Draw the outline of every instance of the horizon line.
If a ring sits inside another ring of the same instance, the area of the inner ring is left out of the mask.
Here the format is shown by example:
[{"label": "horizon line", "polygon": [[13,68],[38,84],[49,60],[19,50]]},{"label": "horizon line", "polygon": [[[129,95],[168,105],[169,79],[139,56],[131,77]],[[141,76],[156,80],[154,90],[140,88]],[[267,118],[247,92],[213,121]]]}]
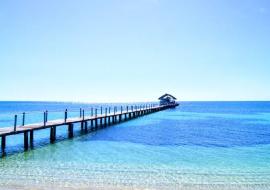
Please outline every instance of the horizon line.
[{"label": "horizon line", "polygon": [[[82,103],[93,104],[102,103],[106,104],[115,103],[140,103],[155,102],[159,102],[159,100],[153,100],[135,101],[94,101],[96,102],[90,101],[78,101],[66,100],[62,101],[56,100],[0,100],[0,102],[49,102],[54,103],[58,102],[67,103]],[[270,100],[256,99],[252,100],[248,99],[246,100],[177,100],[177,102],[270,102]]]}]

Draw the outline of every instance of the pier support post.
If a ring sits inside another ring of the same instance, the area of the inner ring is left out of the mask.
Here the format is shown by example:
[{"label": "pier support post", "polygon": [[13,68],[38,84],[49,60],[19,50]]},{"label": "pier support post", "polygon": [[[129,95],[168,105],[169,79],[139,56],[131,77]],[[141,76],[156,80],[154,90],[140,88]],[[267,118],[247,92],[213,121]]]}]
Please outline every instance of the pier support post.
[{"label": "pier support post", "polygon": [[100,121],[100,125],[99,123],[101,129],[103,126],[103,118],[101,116]]},{"label": "pier support post", "polygon": [[73,124],[71,123],[69,124],[68,125],[68,138],[72,138],[73,136]]},{"label": "pier support post", "polygon": [[32,129],[30,132],[30,147],[33,148],[34,144],[33,142],[34,138],[34,133],[33,135],[34,131]]},{"label": "pier support post", "polygon": [[53,143],[55,142],[56,138],[56,127],[54,126],[53,125],[50,129],[50,142]]},{"label": "pier support post", "polygon": [[6,155],[5,149],[6,147],[6,136],[2,136],[1,141],[1,147],[2,157]]},{"label": "pier support post", "polygon": [[86,120],[84,123],[84,130],[86,134],[88,131],[88,124]]},{"label": "pier support post", "polygon": [[56,127],[54,126],[51,127],[50,135],[50,139],[51,143],[54,143],[56,138]]},{"label": "pier support post", "polygon": [[82,120],[81,125],[81,131],[83,131],[84,127],[84,122]]},{"label": "pier support post", "polygon": [[93,119],[91,119],[91,132],[93,129]]},{"label": "pier support post", "polygon": [[105,116],[104,121],[104,125],[106,128],[107,124],[107,116]]},{"label": "pier support post", "polygon": [[98,126],[98,121],[96,117],[95,119],[95,130],[97,130]]},{"label": "pier support post", "polygon": [[24,150],[27,151],[28,149],[28,144],[29,146],[28,141],[28,131],[25,131],[24,134]]}]

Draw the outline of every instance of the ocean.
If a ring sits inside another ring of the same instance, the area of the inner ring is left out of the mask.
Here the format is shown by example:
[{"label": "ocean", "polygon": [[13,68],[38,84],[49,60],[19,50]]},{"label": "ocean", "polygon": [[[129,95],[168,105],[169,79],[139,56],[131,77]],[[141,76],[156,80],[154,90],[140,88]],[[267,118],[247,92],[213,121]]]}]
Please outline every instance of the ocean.
[{"label": "ocean", "polygon": [[[7,156],[0,159],[0,189],[129,189],[189,190],[226,189],[270,190],[270,102],[180,102],[180,106],[174,109],[170,109],[141,117],[87,134],[81,134],[80,126],[76,126],[75,138],[67,139],[67,127],[57,128],[57,143],[49,144],[49,130],[41,130],[35,133],[35,149],[25,152],[23,150],[23,136],[7,137]],[[115,105],[119,107],[120,104],[98,104],[51,102],[0,102],[0,127],[12,126],[14,121],[14,114],[18,114],[18,123],[21,122],[21,113],[26,111],[26,123],[30,123],[42,121],[43,111],[49,110],[49,119],[62,118],[64,109],[70,110],[69,117],[78,116],[80,108],[84,108],[88,115],[91,107],[97,108]]]}]

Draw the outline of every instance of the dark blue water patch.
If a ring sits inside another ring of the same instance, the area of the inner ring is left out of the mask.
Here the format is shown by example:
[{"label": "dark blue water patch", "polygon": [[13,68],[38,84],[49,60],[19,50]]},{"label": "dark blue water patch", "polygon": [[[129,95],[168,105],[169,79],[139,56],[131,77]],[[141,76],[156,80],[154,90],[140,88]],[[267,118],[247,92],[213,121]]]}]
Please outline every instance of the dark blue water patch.
[{"label": "dark blue water patch", "polygon": [[[101,131],[93,136],[84,138],[83,140],[92,141],[98,140],[109,141],[115,141],[119,142],[123,141],[128,142],[143,144],[158,146],[176,146],[191,145],[211,147],[215,146],[220,147],[247,146],[252,146],[260,144],[270,144],[270,129],[269,125],[257,124],[246,124],[242,119],[214,118],[216,119],[192,120],[179,120],[165,119],[161,120],[157,123],[144,125],[137,125],[135,120],[134,123],[136,125],[129,124],[128,127],[121,127],[122,123],[118,128],[117,126]],[[151,120],[151,117],[146,118]],[[145,118],[139,118],[142,119],[147,119]]]},{"label": "dark blue water patch", "polygon": [[199,102],[180,102],[180,106],[181,110],[185,112],[204,113],[229,113],[252,114],[264,112],[270,112],[270,101],[212,101],[206,102],[208,101],[203,101]]}]

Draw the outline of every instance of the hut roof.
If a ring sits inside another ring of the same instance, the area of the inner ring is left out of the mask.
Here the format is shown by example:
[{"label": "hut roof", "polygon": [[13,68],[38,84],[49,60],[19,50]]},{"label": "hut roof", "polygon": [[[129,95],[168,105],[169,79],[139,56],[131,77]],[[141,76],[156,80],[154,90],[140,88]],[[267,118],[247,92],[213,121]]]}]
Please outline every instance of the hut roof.
[{"label": "hut roof", "polygon": [[167,98],[171,98],[175,100],[177,99],[175,97],[171,95],[166,93],[167,94],[165,94],[160,97],[159,96],[159,100]]}]

